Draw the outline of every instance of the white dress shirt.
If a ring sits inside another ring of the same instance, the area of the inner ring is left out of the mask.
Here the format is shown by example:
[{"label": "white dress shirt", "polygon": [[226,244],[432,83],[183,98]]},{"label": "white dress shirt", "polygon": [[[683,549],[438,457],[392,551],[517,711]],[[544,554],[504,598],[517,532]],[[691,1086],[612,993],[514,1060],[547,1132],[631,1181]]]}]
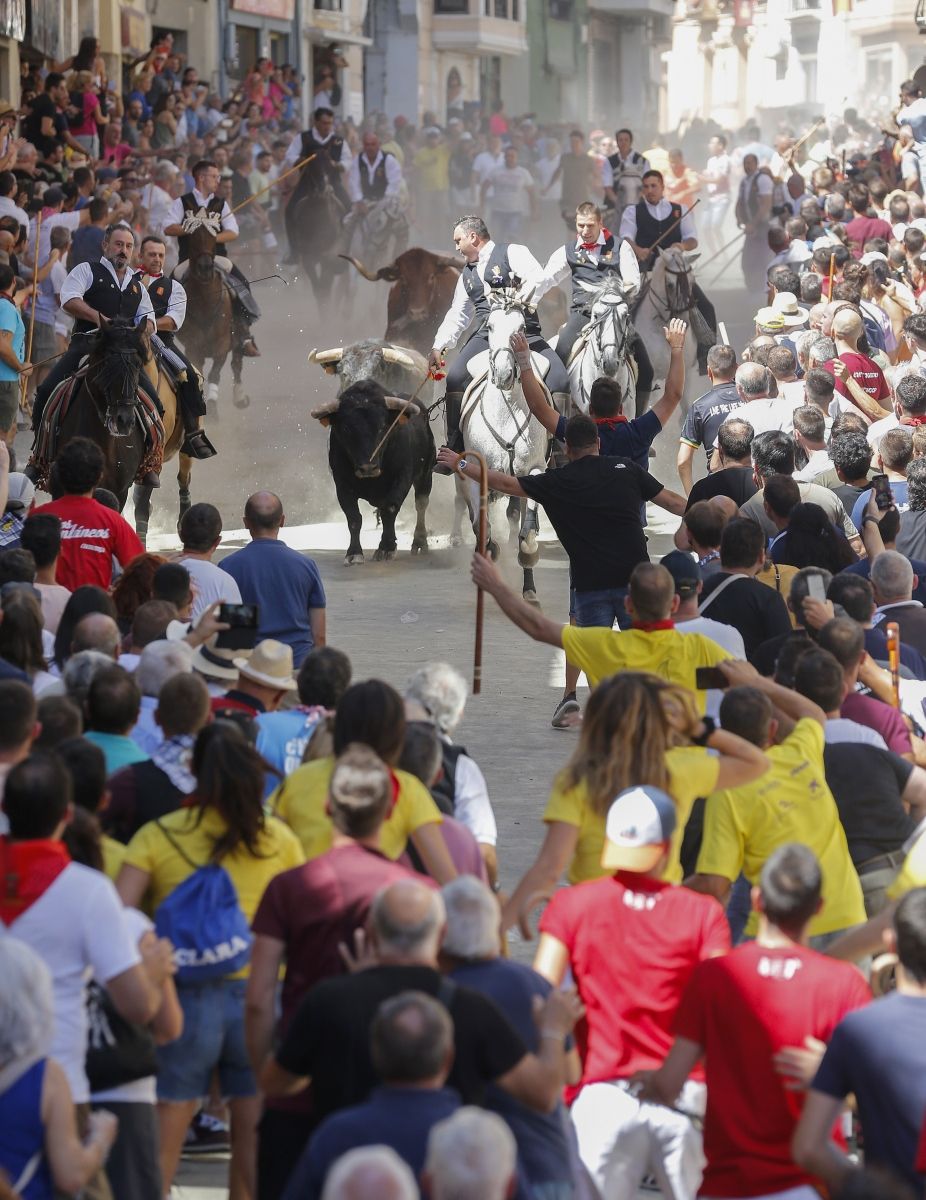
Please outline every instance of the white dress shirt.
[{"label": "white dress shirt", "polygon": [[[176,225],[182,225],[185,215],[182,202],[182,197],[178,197],[171,204],[166,217],[165,226]],[[231,213],[230,208],[226,200],[221,211],[220,227],[222,232],[231,232],[237,235],[240,230],[236,219]],[[195,201],[200,208],[205,209],[215,194],[205,195],[194,188],[192,192]]]},{"label": "white dress shirt", "polygon": [[[455,346],[460,337],[470,324],[475,313],[475,307],[466,290],[462,272],[456,285],[451,305],[438,330],[433,343],[434,349],[448,349]],[[507,248],[509,262],[513,273],[519,276],[525,288],[538,288],[543,278],[543,270],[530,251],[522,244],[510,243]],[[481,246],[475,271],[484,283],[487,264],[495,247],[494,241],[490,241]]]},{"label": "white dress shirt", "polygon": [[[302,159],[302,133],[297,133],[291,141],[283,161],[283,169],[295,166]],[[341,166],[347,169],[351,166],[352,155],[345,138],[342,144],[339,162]],[[333,132],[323,138],[319,136],[313,126],[312,134],[319,145],[324,146],[335,136]]]},{"label": "white dress shirt", "polygon": [[[535,303],[544,295],[571,275],[571,267],[567,258],[566,246],[562,245],[552,253],[544,268],[543,277],[534,294]],[[618,239],[615,238],[616,257],[612,249],[612,264],[615,269],[619,268],[621,276],[625,280],[633,278],[636,261],[636,256],[627,242],[621,242],[618,249]],[[598,264],[606,239],[603,229],[599,234],[595,248],[584,251],[590,260]],[[574,249],[579,250],[585,244],[582,238],[577,236]]]},{"label": "white dress shirt", "polygon": [[[72,299],[82,299],[93,283],[93,274],[90,262],[76,265],[68,274],[60,291],[60,303],[62,308]],[[142,294],[134,320],[136,325],[147,319],[154,329],[155,321],[152,304],[146,290],[142,287]],[[138,273],[133,269],[127,267],[121,280],[117,276],[115,269],[108,259],[104,258],[99,261],[103,267],[108,270],[120,290],[124,292]]]},{"label": "white dress shirt", "polygon": [[171,223],[170,218],[173,207],[173,200],[168,192],[155,183],[150,182],[143,189],[141,195],[141,205],[148,212],[147,231],[161,235],[165,226]]},{"label": "white dress shirt", "polygon": [[364,200],[361,179],[361,171],[365,174],[367,183],[371,184],[379,165],[385,160],[386,187],[383,199],[398,194],[403,178],[401,168],[393,154],[385,155],[381,149],[371,164],[366,155],[362,153],[353,160],[347,173],[347,189],[352,202],[357,203]]},{"label": "white dress shirt", "polygon": [[[168,309],[165,315],[171,317],[175,324],[175,328],[169,332],[178,332],[185,320],[187,304],[187,295],[182,285],[176,279],[168,279],[173,284],[168,301]],[[144,273],[140,273],[141,282],[147,294],[148,286],[155,280],[165,276],[152,276]]]},{"label": "white dress shirt", "polygon": [[803,397],[797,400],[789,399],[786,395],[774,398],[762,398],[746,402],[731,412],[726,420],[740,419],[749,423],[752,427],[755,435],[771,431],[793,432],[793,414],[795,409],[804,405]]},{"label": "white dress shirt", "polygon": [[[636,205],[628,205],[624,210],[621,220],[619,233],[621,238],[636,241],[637,229]],[[654,206],[644,200],[648,212],[655,220],[663,221],[671,216],[672,206],[669,200],[664,197]],[[681,240],[697,239],[694,222],[690,213],[686,213],[682,218],[679,228]]]}]

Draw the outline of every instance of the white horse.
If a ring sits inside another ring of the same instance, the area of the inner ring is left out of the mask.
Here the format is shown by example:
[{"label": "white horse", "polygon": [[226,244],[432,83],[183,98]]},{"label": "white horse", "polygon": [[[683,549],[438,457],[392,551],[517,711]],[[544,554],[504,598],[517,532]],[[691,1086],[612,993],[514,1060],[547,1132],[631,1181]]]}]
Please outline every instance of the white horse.
[{"label": "white horse", "polygon": [[688,324],[684,352],[685,362],[685,386],[681,407],[683,414],[702,389],[698,372],[697,340],[692,328],[693,287],[694,278],[692,264],[700,256],[695,252],[685,252],[676,245],[666,249],[658,248],[656,261],[644,290],[644,296],[634,319],[636,329],[643,341],[652,363],[654,374],[654,386],[664,383],[669,370],[670,350],[663,331],[673,317],[683,318]]},{"label": "white horse", "polygon": [[373,203],[364,214],[350,218],[350,232],[349,255],[362,259],[373,272],[395,258],[407,248],[409,239],[408,209],[409,203],[408,193],[404,186],[397,194]]},{"label": "white horse", "polygon": [[596,379],[606,377],[618,383],[621,395],[621,411],[629,402],[630,416],[634,415],[636,377],[632,366],[630,349],[635,332],[627,303],[637,292],[639,285],[639,270],[635,280],[621,279],[617,272],[611,272],[595,286],[581,281],[581,287],[590,294],[589,318],[576,341],[567,366],[573,405],[577,411],[588,413],[591,387]]},{"label": "white horse", "polygon": [[[488,298],[491,311],[487,321],[488,349],[470,360],[468,366],[472,379],[463,399],[461,427],[465,446],[483,453],[489,468],[515,476],[542,472],[546,466],[549,435],[531,414],[521,391],[517,364],[509,343],[511,334],[525,329],[524,302],[512,289],[491,289]],[[523,571],[523,595],[530,603],[537,603],[533,569],[539,556],[537,541],[539,523],[536,502],[512,498],[508,506],[508,517],[513,529],[517,523],[519,550],[518,559]],[[453,535],[454,544],[460,544],[462,533],[462,512],[465,504],[475,533],[478,528],[478,484],[458,478]],[[536,352],[533,357],[536,372],[541,379],[549,366]],[[489,527],[487,548],[493,558],[497,557],[498,549]],[[490,501],[498,497],[490,494]]]}]

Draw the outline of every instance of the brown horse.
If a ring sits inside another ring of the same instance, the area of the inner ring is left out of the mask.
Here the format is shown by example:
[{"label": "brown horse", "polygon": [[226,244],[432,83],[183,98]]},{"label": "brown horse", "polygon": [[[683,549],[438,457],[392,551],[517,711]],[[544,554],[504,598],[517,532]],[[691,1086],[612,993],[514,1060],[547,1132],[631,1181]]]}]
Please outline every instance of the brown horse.
[{"label": "brown horse", "polygon": [[[57,438],[57,450],[76,436],[88,437],[100,446],[104,457],[104,471],[100,486],[114,492],[123,508],[132,482],[136,477],[146,454],[146,438],[134,411],[141,372],[145,372],[155,388],[162,407],[165,441],[163,458],[166,463],[178,453],[184,434],[173,389],[154,361],[146,328],[116,321],[102,327],[91,339],[87,371],[59,426]],[[151,487],[137,484],[134,493],[135,524],[139,537],[145,541],[150,513]],[[190,482],[192,461],[187,455],[179,455],[180,516],[190,506]]]},{"label": "brown horse", "polygon": [[[327,310],[332,298],[332,291],[336,278],[344,275],[347,267],[341,259],[341,252],[344,248],[343,208],[327,176],[319,172],[319,183],[296,191],[289,203],[292,209],[289,224],[293,250],[297,256],[311,285],[320,312]],[[346,298],[346,280],[337,307],[341,309]],[[304,172],[314,172],[315,163],[304,168]]]},{"label": "brown horse", "polygon": [[216,404],[221,371],[230,352],[232,356],[235,406],[245,407],[249,402],[242,385],[242,363],[241,338],[236,336],[233,301],[220,269],[216,264],[216,237],[202,224],[188,238],[189,248],[188,269],[181,281],[188,298],[187,315],[181,335],[183,349],[202,375],[207,358],[212,362],[205,389],[205,397],[211,411]]}]

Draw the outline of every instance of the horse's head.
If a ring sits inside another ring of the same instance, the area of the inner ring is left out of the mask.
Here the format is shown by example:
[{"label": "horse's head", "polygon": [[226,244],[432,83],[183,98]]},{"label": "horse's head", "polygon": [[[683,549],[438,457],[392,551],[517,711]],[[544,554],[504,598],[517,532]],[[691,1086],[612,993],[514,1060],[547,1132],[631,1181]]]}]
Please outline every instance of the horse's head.
[{"label": "horse's head", "polygon": [[115,437],[127,437],[132,431],[135,418],[135,405],[140,373],[150,354],[150,345],[146,321],[137,326],[125,321],[117,320],[103,326],[93,335],[87,380],[87,387],[98,408],[108,433]]},{"label": "horse's head", "polygon": [[215,263],[217,236],[221,229],[221,222],[218,214],[203,214],[188,237],[188,255],[191,271],[194,276],[204,281],[211,279],[216,270]]},{"label": "horse's head", "polygon": [[617,272],[610,272],[596,285],[582,283],[582,287],[589,293],[590,333],[596,352],[596,356],[602,372],[611,378],[615,377],[626,354],[630,324],[627,298],[635,289],[635,283],[623,281]]},{"label": "horse's head", "polygon": [[517,374],[515,357],[509,343],[510,336],[516,332],[523,332],[525,328],[524,303],[513,289],[490,289],[488,293],[490,312],[487,322],[487,332],[489,347],[490,378],[495,386],[503,391],[509,391],[513,387]]},{"label": "horse's head", "polygon": [[693,272],[693,265],[699,256],[699,252],[687,252],[676,246],[657,249],[657,260],[653,270],[654,282],[659,283],[660,276],[670,316],[680,316],[688,312],[692,306]]}]

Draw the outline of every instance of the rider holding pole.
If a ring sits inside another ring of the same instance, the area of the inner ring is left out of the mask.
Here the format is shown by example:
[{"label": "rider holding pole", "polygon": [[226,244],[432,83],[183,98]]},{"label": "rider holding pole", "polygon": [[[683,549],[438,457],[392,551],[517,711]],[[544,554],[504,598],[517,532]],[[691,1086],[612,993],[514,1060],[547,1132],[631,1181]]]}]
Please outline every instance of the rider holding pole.
[{"label": "rider holding pole", "polygon": [[[429,358],[429,366],[434,372],[443,368],[445,351],[454,346],[475,318],[477,322],[473,332],[447,372],[445,399],[446,405],[447,445],[458,452],[464,450],[460,426],[463,396],[471,381],[467,365],[476,355],[489,349],[486,322],[490,312],[488,295],[492,289],[517,289],[523,295],[531,295],[543,278],[543,270],[530,251],[521,244],[495,243],[481,217],[469,214],[459,220],[453,229],[453,241],[465,264],[456,286],[452,303],[437,332]],[[542,337],[538,318],[534,309],[525,309],[525,329],[531,349],[550,364],[544,380],[558,409],[565,412],[569,397],[568,376],[562,362]],[[451,474],[451,468],[437,466],[438,473]]]},{"label": "rider holding pole", "polygon": [[352,164],[352,155],[345,139],[334,132],[335,114],[329,107],[319,107],[314,110],[312,127],[294,136],[281,165],[284,171],[296,166],[301,161],[314,156],[314,161],[302,169],[287,201],[284,216],[289,248],[289,261],[295,261],[293,218],[299,201],[305,196],[319,190],[319,180],[327,179],[346,214],[351,208],[351,201],[344,184],[344,174]]},{"label": "rider holding pole", "polygon": [[[575,220],[577,236],[552,253],[546,265],[543,278],[535,294],[535,302],[555,286],[571,276],[572,283],[570,313],[557,338],[556,353],[565,367],[569,362],[573,346],[589,320],[589,294],[582,284],[594,286],[610,273],[618,273],[624,281],[639,280],[639,271],[632,246],[626,241],[621,242],[618,250],[615,236],[603,226],[601,208],[587,200],[578,206]],[[645,409],[653,384],[653,369],[642,339],[635,332],[629,348],[637,362],[636,412],[641,414]]]},{"label": "rider holding pole", "polygon": [[[220,181],[219,167],[213,161],[204,159],[196,163],[192,170],[194,189],[174,201],[169,211],[164,230],[164,234],[177,238],[179,263],[173,274],[181,281],[185,277],[189,255],[189,236],[203,224],[214,231],[216,243],[222,245],[239,238],[239,226],[226,201],[216,194]],[[238,268],[227,258],[216,255],[216,264],[224,269],[226,280],[236,299],[236,333],[241,342],[242,355],[255,358],[260,354],[250,330],[251,323],[260,317],[260,311],[251,293],[248,281]]]}]

